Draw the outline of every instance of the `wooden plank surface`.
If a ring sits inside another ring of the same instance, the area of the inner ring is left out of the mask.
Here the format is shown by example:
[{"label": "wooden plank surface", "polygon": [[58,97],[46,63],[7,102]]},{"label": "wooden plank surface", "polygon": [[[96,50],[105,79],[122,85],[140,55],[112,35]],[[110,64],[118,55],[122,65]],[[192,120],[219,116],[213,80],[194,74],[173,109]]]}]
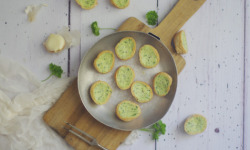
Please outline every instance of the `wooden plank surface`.
[{"label": "wooden plank surface", "polygon": [[[81,27],[82,29],[82,24],[84,24],[86,23],[83,23],[81,17],[83,10],[80,8],[79,7],[74,0],[69,0],[69,10],[70,14],[68,20],[69,18],[69,26],[71,30],[78,30],[81,34],[81,41],[86,38],[82,35]],[[81,61],[82,56],[81,51],[81,49],[86,49],[86,44],[84,45],[80,44],[79,46],[72,47],[68,52],[69,58],[68,62],[69,72],[69,76],[71,76],[76,77],[78,73],[78,69]]]},{"label": "wooden plank surface", "polygon": [[[87,10],[81,10],[79,6],[75,2],[74,0],[71,0],[71,23],[72,29],[77,29],[81,31],[81,42],[80,51],[75,51],[77,49],[71,50],[71,61],[74,60],[74,61],[79,60],[78,67],[80,63],[79,56],[79,52],[82,59],[86,51],[90,49],[93,45],[95,43],[102,38],[114,32],[113,30],[100,30],[100,36],[95,36],[91,31],[90,25],[93,21],[97,21],[100,27],[108,27],[117,28],[128,18],[133,16],[146,23],[145,14],[148,10],[153,10],[157,11],[157,0],[131,0],[130,6],[125,9],[118,9],[110,4],[109,0],[104,0],[106,1],[99,0],[97,7],[91,10],[85,11]],[[141,132],[137,136],[142,137],[135,140],[133,145],[124,145],[117,148],[120,150],[127,150],[132,149],[130,150],[138,149],[142,148],[151,150],[155,149],[155,141],[151,139],[151,133]],[[74,16],[79,16],[78,18]]]},{"label": "wooden plank surface", "polygon": [[244,50],[245,56],[245,65],[244,84],[244,88],[245,86],[244,93],[245,93],[244,98],[244,110],[243,114],[244,120],[244,126],[243,130],[244,134],[244,149],[246,150],[250,150],[250,128],[249,130],[250,122],[250,82],[250,41],[249,43],[250,39],[250,0],[246,0],[245,3],[245,9],[244,7],[245,15],[244,21],[245,25],[244,27],[245,33],[244,31],[245,45]]},{"label": "wooden plank surface", "polygon": [[[168,114],[164,117],[163,121],[167,123],[167,134],[161,137],[156,146],[150,135],[144,132],[139,132],[139,137],[133,145],[120,146],[118,150],[139,149],[151,150],[156,149],[196,149],[200,148],[205,149],[243,149],[241,144],[244,140],[245,149],[249,149],[250,134],[248,126],[250,125],[249,112],[250,103],[249,84],[249,65],[249,21],[249,0],[209,0],[204,5],[187,23],[182,29],[186,29],[189,51],[184,57],[187,62],[186,67],[179,77],[179,82],[175,100]],[[123,11],[112,7],[108,1],[99,1],[98,7],[88,11],[82,10],[76,5],[74,0],[58,1],[60,0],[48,1],[43,0],[25,1],[19,1],[9,0],[3,2],[0,10],[1,14],[0,19],[0,55],[5,56],[11,59],[18,61],[32,71],[41,81],[50,73],[47,67],[50,62],[54,62],[62,66],[66,72],[63,76],[67,75],[68,61],[68,52],[65,51],[59,54],[50,54],[45,52],[41,44],[48,34],[55,32],[63,26],[67,26],[70,18],[71,24],[71,29],[77,29],[81,31],[82,38],[81,45],[70,50],[70,76],[76,76],[81,57],[97,40],[114,31],[101,31],[101,37],[95,37],[91,32],[89,26],[93,20],[97,20],[102,27],[119,27],[123,20],[129,17],[133,16],[146,23],[144,15],[148,10],[156,10],[159,15],[159,23],[177,2],[177,0],[131,0],[131,6]],[[200,135],[191,137],[186,135],[182,132],[182,121],[190,114],[195,113],[201,113],[206,116],[210,123],[208,128],[205,133]],[[26,16],[23,11],[28,4],[48,3],[49,7],[41,9],[38,15],[38,19],[32,24],[26,23]],[[242,40],[243,34],[244,22],[246,20],[245,59],[246,57],[245,70],[242,63],[244,42]],[[243,91],[245,91],[245,140],[243,137],[243,96]],[[214,128],[219,128],[221,133],[215,133]],[[246,17],[244,20],[244,5],[246,8]],[[243,79],[243,71],[245,71],[245,82]],[[235,68],[242,69],[236,72]],[[71,14],[67,14],[71,8]],[[198,145],[195,147],[190,147],[193,145]],[[244,83],[245,89],[242,88]],[[242,101],[239,105],[238,101]]]},{"label": "wooden plank surface", "polygon": [[[157,143],[157,150],[174,149],[210,150],[229,149],[243,149],[243,87],[244,83],[243,79],[244,69],[244,29],[244,1],[224,0],[209,0],[202,7],[183,27],[186,32],[188,46],[189,50],[188,54],[183,55],[186,61],[186,66],[179,77],[179,82],[175,100],[169,112],[163,119],[167,126],[167,134],[160,139]],[[208,129],[203,133],[196,136],[188,136],[183,131],[183,122],[185,118],[194,113],[198,113],[204,115],[208,121]],[[160,0],[159,5],[159,13],[161,20],[166,12],[164,5],[168,5],[173,6],[176,0],[164,1],[166,0]],[[217,127],[219,129],[219,133],[214,132]]]},{"label": "wooden plank surface", "polygon": [[181,55],[176,54],[174,49],[172,45],[172,41],[173,37],[185,23],[201,6],[206,0],[201,0],[197,1],[191,0],[193,1],[188,1],[180,0],[174,7],[170,12],[159,24],[156,28],[148,28],[148,26],[139,21],[135,18],[132,17],[127,20],[119,27],[118,31],[127,30],[131,30],[140,31],[148,33],[150,32],[159,37],[162,42],[167,46],[171,53],[176,63],[178,73],[180,73],[182,69],[183,69],[185,65],[185,61],[182,57]]},{"label": "wooden plank surface", "polygon": [[[110,128],[98,122],[86,111],[81,102],[78,92],[77,85],[77,81],[76,80],[64,93],[49,111],[45,113],[44,117],[44,121],[57,132],[73,147],[77,150],[84,149],[97,149],[94,147],[89,145],[78,138],[64,129],[65,125],[64,121],[65,122],[69,122],[77,127],[82,130],[86,132],[94,137],[96,137],[100,144],[107,148],[112,150],[117,148],[125,139],[130,133],[130,132],[121,131]],[[142,31],[147,33],[152,32],[160,29],[158,28],[152,29],[147,26],[135,18],[130,18],[124,22],[118,30],[121,31],[125,30],[129,30]],[[177,70],[180,72],[183,67],[184,69],[185,61],[181,56],[175,55],[175,61],[177,65]],[[191,13],[185,13],[183,19],[179,20],[179,23],[183,25],[187,20],[189,18],[193,15],[192,11],[186,11]],[[169,28],[169,32],[176,33],[179,29],[180,26],[176,27]],[[174,22],[175,18],[168,17],[168,21],[163,21],[164,24]],[[172,13],[180,13],[182,9],[177,7],[183,7],[183,5],[176,5],[177,10]],[[171,39],[164,38],[167,40],[163,42],[171,46]],[[163,34],[158,33],[157,36],[163,37]],[[174,54],[173,47],[171,50],[172,54]],[[160,24],[162,28],[163,24]],[[203,5],[201,3],[199,6]],[[189,4],[188,6],[193,5]],[[189,7],[191,9],[193,8]]]},{"label": "wooden plank surface", "polygon": [[[8,0],[1,4],[0,14],[0,22],[1,20],[0,31],[1,34],[0,39],[1,42],[0,47],[0,54],[7,57],[12,59],[22,64],[36,74],[38,78],[42,80],[49,76],[49,70],[48,65],[52,62],[61,66],[62,66],[63,70],[67,70],[67,51],[62,51],[61,53],[55,54],[48,53],[45,49],[42,44],[49,34],[54,33],[61,29],[64,26],[68,26],[68,18],[66,17],[68,13],[68,2],[59,0],[51,1],[42,1],[38,0],[32,1],[22,1]],[[42,7],[38,13],[35,21],[31,23],[27,21],[27,16],[24,12],[26,6],[31,5],[38,5],[41,4],[47,4],[49,7]],[[64,72],[63,76],[67,75]]]},{"label": "wooden plank surface", "polygon": [[48,112],[46,112],[43,118],[45,122],[57,132],[61,136],[67,141],[67,143],[77,150],[93,150],[98,148],[89,145],[66,130],[65,131],[64,127],[69,128],[65,125],[65,121],[70,123],[94,137],[95,137],[98,142],[103,146],[111,150],[115,150],[126,138],[131,132],[125,131],[116,130],[104,125],[97,121],[87,112],[82,103],[78,91],[77,84],[77,80],[75,79],[71,86],[67,89],[59,99]]},{"label": "wooden plank surface", "polygon": [[[119,28],[118,31],[131,31],[129,30],[137,31],[141,31],[147,33],[152,32],[150,33],[154,33],[159,28],[150,28],[142,22],[137,19],[133,17],[131,17],[125,21]],[[173,46],[171,44],[171,40],[172,38],[170,37],[167,38],[171,38],[171,39],[169,40],[165,39],[164,41],[164,38],[160,40],[167,46],[167,47],[170,51],[175,61],[177,69],[177,72],[180,73],[186,64],[184,59],[183,59],[181,55],[177,55],[174,51]],[[162,37],[164,37],[163,31],[162,33],[154,34],[155,35],[161,38]],[[171,29],[169,28],[171,31],[172,32],[176,33],[179,29]],[[133,24],[135,26],[130,26]],[[182,22],[185,22],[183,19]]]}]

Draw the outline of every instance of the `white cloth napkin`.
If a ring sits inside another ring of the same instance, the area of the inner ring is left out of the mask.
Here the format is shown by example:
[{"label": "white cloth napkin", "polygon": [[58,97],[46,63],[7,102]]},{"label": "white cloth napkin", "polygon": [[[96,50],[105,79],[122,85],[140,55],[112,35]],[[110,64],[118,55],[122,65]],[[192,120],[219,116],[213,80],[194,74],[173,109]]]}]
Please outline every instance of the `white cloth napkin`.
[{"label": "white cloth napkin", "polygon": [[[9,60],[0,56],[0,150],[68,150],[73,148],[68,145],[62,138],[49,127],[45,124],[42,118],[45,111],[47,111],[60,96],[64,90],[65,90],[72,80],[72,78],[57,79],[55,78],[44,83],[36,79],[32,73],[17,63]],[[132,144],[135,139],[139,137],[135,130],[127,139],[123,144]]]},{"label": "white cloth napkin", "polygon": [[72,149],[69,145],[45,124],[42,118],[45,111],[49,109],[52,105],[59,97],[73,78],[57,79],[49,82],[43,83],[35,78],[32,73],[27,70],[18,64],[0,56],[0,150],[28,150],[32,149],[39,150],[67,150]]}]

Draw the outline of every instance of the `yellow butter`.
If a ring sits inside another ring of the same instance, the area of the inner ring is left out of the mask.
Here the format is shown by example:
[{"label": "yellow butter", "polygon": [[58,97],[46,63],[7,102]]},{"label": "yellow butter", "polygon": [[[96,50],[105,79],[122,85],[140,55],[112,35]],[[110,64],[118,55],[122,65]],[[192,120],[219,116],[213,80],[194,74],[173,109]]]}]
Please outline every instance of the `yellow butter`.
[{"label": "yellow butter", "polygon": [[45,42],[45,46],[47,50],[53,52],[57,52],[63,49],[65,45],[65,41],[63,37],[61,35],[57,34],[50,34],[50,35]]}]

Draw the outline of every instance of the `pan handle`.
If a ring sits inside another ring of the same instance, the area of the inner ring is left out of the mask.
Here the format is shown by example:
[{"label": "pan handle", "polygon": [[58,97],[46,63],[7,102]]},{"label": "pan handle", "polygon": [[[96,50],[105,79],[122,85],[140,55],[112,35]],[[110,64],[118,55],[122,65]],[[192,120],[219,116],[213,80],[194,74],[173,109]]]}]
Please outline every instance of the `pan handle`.
[{"label": "pan handle", "polygon": [[160,40],[160,37],[159,37],[154,34],[150,32],[148,34],[159,40]]}]

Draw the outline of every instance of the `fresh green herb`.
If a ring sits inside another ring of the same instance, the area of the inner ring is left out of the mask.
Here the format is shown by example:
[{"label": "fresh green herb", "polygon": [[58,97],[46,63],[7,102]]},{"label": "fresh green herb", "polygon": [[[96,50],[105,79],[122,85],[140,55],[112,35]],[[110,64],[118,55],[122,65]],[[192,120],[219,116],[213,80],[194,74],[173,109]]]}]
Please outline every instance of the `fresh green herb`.
[{"label": "fresh green herb", "polygon": [[62,68],[60,67],[62,66],[58,66],[54,64],[50,63],[49,68],[49,69],[51,73],[46,79],[42,80],[42,82],[46,81],[47,80],[52,76],[54,75],[55,76],[59,78],[61,78],[61,76],[63,72]]},{"label": "fresh green herb", "polygon": [[91,24],[91,28],[94,35],[99,36],[100,34],[99,30],[108,29],[115,30],[117,29],[111,28],[99,28],[97,21],[95,21]]},{"label": "fresh green herb", "polygon": [[149,25],[156,25],[157,23],[158,17],[158,13],[157,15],[156,11],[149,11],[148,13],[147,11],[146,18]]},{"label": "fresh green herb", "polygon": [[145,128],[141,129],[140,130],[148,132],[150,132],[154,135],[152,136],[154,140],[158,140],[160,135],[162,134],[164,135],[166,131],[166,124],[164,123],[160,120],[161,121],[159,121],[149,128]]}]

